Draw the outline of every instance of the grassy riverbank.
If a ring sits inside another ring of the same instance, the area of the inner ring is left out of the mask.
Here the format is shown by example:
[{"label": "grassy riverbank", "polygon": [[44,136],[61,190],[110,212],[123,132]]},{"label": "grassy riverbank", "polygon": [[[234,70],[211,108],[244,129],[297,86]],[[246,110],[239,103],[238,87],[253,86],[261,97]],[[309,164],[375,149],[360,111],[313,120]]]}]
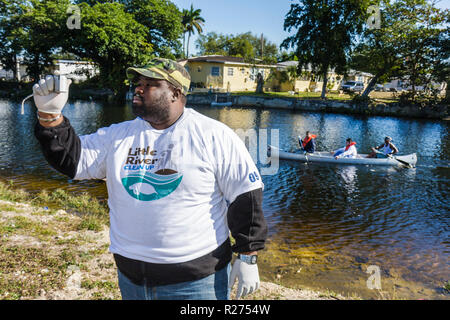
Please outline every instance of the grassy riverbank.
[{"label": "grassy riverbank", "polygon": [[[121,299],[117,281],[116,268],[113,258],[108,249],[109,245],[108,209],[106,204],[86,194],[75,196],[61,190],[50,192],[43,191],[33,194],[17,189],[10,183],[0,182],[0,299]],[[246,299],[290,299],[294,300],[307,299],[347,299],[342,296],[330,291],[321,292],[305,289],[293,289],[269,282],[262,282],[261,289]]]}]

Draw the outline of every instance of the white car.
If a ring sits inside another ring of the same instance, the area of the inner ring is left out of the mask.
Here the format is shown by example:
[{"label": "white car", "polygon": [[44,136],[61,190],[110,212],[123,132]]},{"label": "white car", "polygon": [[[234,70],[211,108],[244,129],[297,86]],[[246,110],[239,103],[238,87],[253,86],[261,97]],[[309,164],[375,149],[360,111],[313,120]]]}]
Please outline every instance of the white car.
[{"label": "white car", "polygon": [[364,89],[364,83],[359,81],[348,81],[341,85],[341,89],[344,91],[359,92],[363,91]]}]

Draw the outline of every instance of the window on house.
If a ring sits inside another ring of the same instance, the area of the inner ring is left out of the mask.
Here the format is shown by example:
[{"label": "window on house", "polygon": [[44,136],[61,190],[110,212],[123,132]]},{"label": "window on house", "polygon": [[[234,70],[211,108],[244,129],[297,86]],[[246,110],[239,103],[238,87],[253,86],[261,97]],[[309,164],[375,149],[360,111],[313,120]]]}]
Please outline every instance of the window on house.
[{"label": "window on house", "polygon": [[228,76],[233,76],[234,72],[234,68],[228,68]]},{"label": "window on house", "polygon": [[185,66],[186,71],[189,73],[190,72],[190,68],[187,66]]},{"label": "window on house", "polygon": [[214,76],[218,76],[220,75],[220,71],[219,67],[211,67],[211,75]]},{"label": "window on house", "polygon": [[198,72],[201,72],[202,70],[201,66],[198,66],[197,69]]}]

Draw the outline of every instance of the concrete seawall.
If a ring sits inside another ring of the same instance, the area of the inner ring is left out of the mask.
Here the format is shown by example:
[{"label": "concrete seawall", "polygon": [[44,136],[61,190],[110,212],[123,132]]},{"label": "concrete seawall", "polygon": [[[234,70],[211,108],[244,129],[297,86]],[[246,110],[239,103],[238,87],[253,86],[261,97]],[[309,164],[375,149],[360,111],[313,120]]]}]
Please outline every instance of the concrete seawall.
[{"label": "concrete seawall", "polygon": [[[316,112],[337,113],[366,115],[379,116],[389,116],[417,118],[436,119],[444,119],[449,117],[448,111],[449,105],[439,105],[432,107],[423,107],[414,105],[408,106],[402,106],[397,103],[391,103],[387,104],[383,103],[361,104],[354,104],[350,101],[323,100],[315,99],[306,99],[271,97],[247,96],[232,95],[229,98],[235,107],[255,107],[279,109],[285,109]],[[187,101],[187,105],[210,105],[215,99],[215,94],[205,95],[207,94],[188,94]]]}]

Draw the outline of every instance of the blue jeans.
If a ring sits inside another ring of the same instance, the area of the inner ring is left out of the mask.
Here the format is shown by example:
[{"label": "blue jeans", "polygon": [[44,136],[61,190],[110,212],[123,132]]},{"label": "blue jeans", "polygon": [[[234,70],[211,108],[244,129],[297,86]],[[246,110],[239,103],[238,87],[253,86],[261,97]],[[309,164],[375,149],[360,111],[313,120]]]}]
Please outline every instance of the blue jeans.
[{"label": "blue jeans", "polygon": [[341,154],[345,152],[345,151],[343,148],[338,150],[333,154],[333,157],[339,156]]},{"label": "blue jeans", "polygon": [[227,266],[213,274],[198,280],[191,281],[167,285],[149,287],[145,283],[142,285],[136,285],[118,270],[118,276],[119,286],[123,300],[229,300],[228,282],[232,265],[228,264]]}]

